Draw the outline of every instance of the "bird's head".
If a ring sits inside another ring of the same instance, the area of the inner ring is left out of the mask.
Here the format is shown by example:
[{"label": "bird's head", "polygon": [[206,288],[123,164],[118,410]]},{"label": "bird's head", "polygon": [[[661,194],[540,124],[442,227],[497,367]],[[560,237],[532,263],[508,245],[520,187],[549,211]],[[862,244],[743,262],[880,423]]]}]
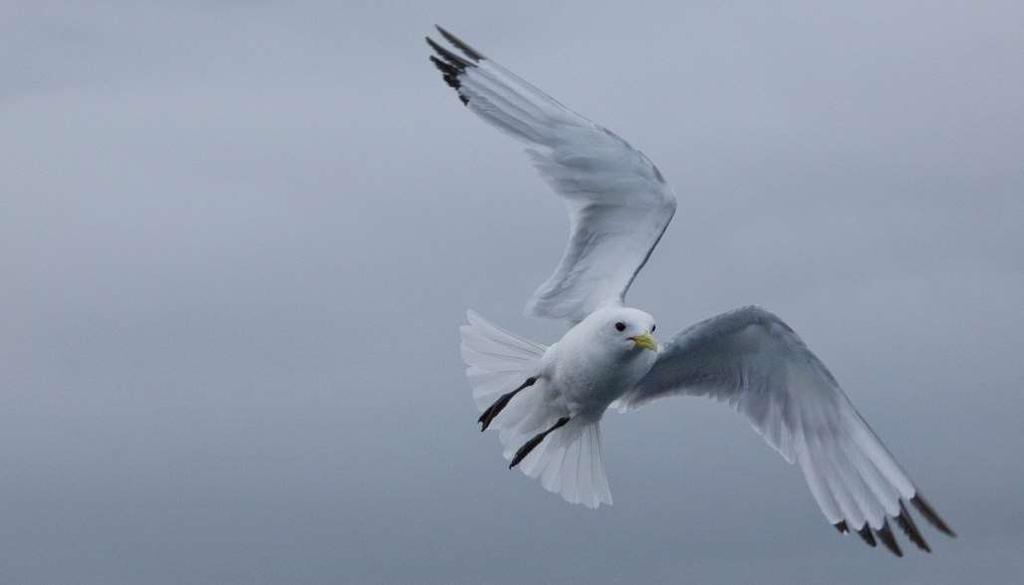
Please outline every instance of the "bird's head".
[{"label": "bird's head", "polygon": [[659,345],[653,334],[656,328],[653,316],[641,310],[625,307],[608,307],[596,311],[587,317],[588,325],[593,334],[597,336],[613,347],[625,353],[652,352],[656,355],[659,350]]}]

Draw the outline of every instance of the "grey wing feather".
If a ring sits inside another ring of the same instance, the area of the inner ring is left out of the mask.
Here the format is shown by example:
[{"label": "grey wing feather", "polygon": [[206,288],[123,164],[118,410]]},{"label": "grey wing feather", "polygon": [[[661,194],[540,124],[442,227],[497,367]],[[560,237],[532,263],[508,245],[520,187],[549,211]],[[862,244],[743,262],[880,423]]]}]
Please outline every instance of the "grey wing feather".
[{"label": "grey wing feather", "polygon": [[[624,407],[634,407],[657,398],[676,394],[712,397],[727,402],[747,417],[755,430],[790,463],[798,463],[813,495],[826,518],[841,530],[884,532],[880,538],[888,548],[890,537],[886,517],[894,518],[916,544],[927,551],[927,544],[908,517],[901,501],[924,502],[914,484],[851,403],[830,372],[788,325],[771,313],[756,307],[746,307],[705,320],[681,332],[665,346],[650,373],[622,399]],[[953,535],[944,522],[931,522],[944,532]]]},{"label": "grey wing feather", "polygon": [[532,315],[578,321],[602,305],[622,303],[627,290],[657,244],[676,211],[676,199],[655,164],[619,136],[576,113],[443,29],[439,29],[444,38],[464,54],[460,57],[428,38],[428,42],[436,53],[431,59],[468,109],[487,122],[526,144],[529,156],[542,177],[563,200],[569,214],[570,240],[555,271],[536,291],[526,307]]}]

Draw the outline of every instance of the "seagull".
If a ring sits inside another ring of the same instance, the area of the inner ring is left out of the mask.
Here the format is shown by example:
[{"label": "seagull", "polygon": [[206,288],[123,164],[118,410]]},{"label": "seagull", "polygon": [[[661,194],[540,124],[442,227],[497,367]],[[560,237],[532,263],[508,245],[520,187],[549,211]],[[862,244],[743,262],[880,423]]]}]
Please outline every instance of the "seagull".
[{"label": "seagull", "polygon": [[593,508],[613,502],[602,459],[600,421],[610,406],[625,411],[667,396],[705,396],[730,404],[789,463],[798,465],[822,514],[841,534],[855,532],[872,548],[879,541],[896,556],[904,555],[889,524],[892,520],[920,550],[931,552],[908,509],[908,504],[940,532],[955,536],[855,408],[828,369],[783,320],[763,308],[748,306],[717,315],[688,327],[663,344],[655,339],[656,320],[647,312],[626,306],[623,298],[673,218],[677,199],[659,169],[640,151],[609,130],[581,116],[444,29],[436,27],[447,47],[427,36],[431,60],[466,108],[483,120],[525,144],[531,162],[568,209],[570,240],[553,274],[536,291],[526,306],[528,315],[569,321],[570,328],[556,343],[546,346],[516,336],[470,311],[461,329],[461,349],[482,429],[496,428],[510,469],[517,468],[569,502]]}]

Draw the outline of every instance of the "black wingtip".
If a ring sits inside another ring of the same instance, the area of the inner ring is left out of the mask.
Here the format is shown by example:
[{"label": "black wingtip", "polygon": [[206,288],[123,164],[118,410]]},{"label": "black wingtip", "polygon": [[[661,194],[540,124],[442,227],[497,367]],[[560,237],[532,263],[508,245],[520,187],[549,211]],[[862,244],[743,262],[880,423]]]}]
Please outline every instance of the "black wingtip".
[{"label": "black wingtip", "polygon": [[473,64],[439,44],[428,36],[425,39],[428,45],[441,57],[454,68],[459,71],[463,71],[469,67],[475,67]]},{"label": "black wingtip", "polygon": [[845,520],[841,520],[841,521],[833,525],[841,535],[849,532],[848,528]]},{"label": "black wingtip", "polygon": [[876,547],[877,543],[871,530],[866,521],[861,529],[857,530],[857,532],[862,539],[867,544],[872,547]]},{"label": "black wingtip", "polygon": [[955,539],[956,534],[935,511],[921,495],[919,492],[909,500],[915,506],[925,519],[942,532]]},{"label": "black wingtip", "polygon": [[446,63],[432,55],[429,58],[438,70],[442,72],[442,77],[449,86],[457,90],[461,85],[461,84],[458,78],[458,71]]},{"label": "black wingtip", "polygon": [[874,532],[889,551],[898,557],[903,557],[903,553],[891,530],[887,520],[884,520],[881,528]]},{"label": "black wingtip", "polygon": [[930,547],[921,534],[917,527],[915,522],[906,508],[902,500],[899,501],[900,512],[896,519],[897,524],[908,538],[920,549],[930,553],[931,551]]},{"label": "black wingtip", "polygon": [[482,54],[448,31],[439,25],[435,25],[435,27],[441,35],[453,45],[463,52],[466,56],[473,60],[478,62],[485,59],[485,58]]},{"label": "black wingtip", "polygon": [[469,67],[476,67],[473,64],[452,52],[439,44],[427,35],[425,41],[437,55],[430,55],[429,59],[442,74],[442,77],[446,84],[455,89],[461,102],[468,106],[469,98],[462,93],[460,89],[462,85],[460,77]]}]

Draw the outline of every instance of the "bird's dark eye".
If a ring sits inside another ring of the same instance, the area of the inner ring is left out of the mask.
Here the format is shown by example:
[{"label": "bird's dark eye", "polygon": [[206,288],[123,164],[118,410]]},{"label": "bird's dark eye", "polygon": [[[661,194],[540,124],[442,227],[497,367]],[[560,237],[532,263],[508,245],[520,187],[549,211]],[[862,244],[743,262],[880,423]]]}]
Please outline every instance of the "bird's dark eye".
[{"label": "bird's dark eye", "polygon": [[654,324],[652,324],[651,331],[652,334],[655,331],[656,327],[656,325]]},{"label": "bird's dark eye", "polygon": [[616,322],[615,324],[615,328],[620,332],[625,330],[626,326],[623,322]]}]

